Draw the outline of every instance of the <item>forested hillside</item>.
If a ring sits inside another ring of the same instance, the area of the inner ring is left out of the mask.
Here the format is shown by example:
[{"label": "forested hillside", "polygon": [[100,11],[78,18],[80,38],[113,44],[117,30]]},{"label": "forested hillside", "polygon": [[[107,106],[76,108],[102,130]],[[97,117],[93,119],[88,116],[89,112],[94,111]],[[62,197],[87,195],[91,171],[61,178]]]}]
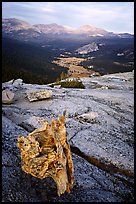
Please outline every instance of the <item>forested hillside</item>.
[{"label": "forested hillside", "polygon": [[44,49],[44,52],[43,49],[35,45],[31,44],[29,44],[15,40],[6,38],[3,38],[2,43],[2,82],[7,81],[12,79],[21,78],[27,83],[37,83],[44,84],[48,83],[53,82],[58,78],[59,78],[62,72],[67,73],[67,69],[59,66],[50,62],[52,55],[49,50]]}]

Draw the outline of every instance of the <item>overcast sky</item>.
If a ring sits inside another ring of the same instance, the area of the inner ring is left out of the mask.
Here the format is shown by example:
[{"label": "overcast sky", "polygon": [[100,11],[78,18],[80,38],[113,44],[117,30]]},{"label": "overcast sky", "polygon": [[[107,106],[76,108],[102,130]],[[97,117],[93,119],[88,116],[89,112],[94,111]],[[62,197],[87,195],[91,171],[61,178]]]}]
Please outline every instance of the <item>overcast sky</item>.
[{"label": "overcast sky", "polygon": [[31,24],[43,24],[56,23],[62,25],[73,27],[77,28],[83,25],[91,25],[95,26],[99,28],[103,28],[108,31],[112,31],[118,33],[123,32],[134,33],[134,2],[2,2],[2,18],[16,18],[27,21]]}]

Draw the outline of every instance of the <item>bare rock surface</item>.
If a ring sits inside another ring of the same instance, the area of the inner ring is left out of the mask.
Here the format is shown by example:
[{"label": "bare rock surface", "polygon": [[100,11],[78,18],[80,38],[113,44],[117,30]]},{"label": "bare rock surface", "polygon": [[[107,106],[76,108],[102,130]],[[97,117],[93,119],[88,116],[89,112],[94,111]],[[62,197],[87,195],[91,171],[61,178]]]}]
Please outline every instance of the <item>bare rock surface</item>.
[{"label": "bare rock surface", "polygon": [[[56,202],[81,202],[125,202],[134,202],[134,72],[128,72],[102,76],[101,77],[85,78],[81,78],[86,88],[84,89],[78,89],[52,88],[48,85],[27,84],[23,83],[20,87],[13,88],[10,83],[10,90],[14,90],[15,98],[14,104],[9,105],[3,104],[2,111],[2,137],[3,141],[2,152],[2,164],[3,176],[2,180],[3,186],[3,202],[9,201],[12,202],[45,202],[49,201]],[[51,178],[39,179],[25,173],[21,169],[21,160],[19,150],[17,146],[17,139],[19,135],[28,135],[31,131],[28,127],[30,123],[34,129],[37,124],[37,120],[32,120],[33,117],[46,120],[50,123],[53,117],[56,118],[63,113],[66,109],[67,116],[66,121],[67,137],[73,153],[72,157],[74,165],[74,185],[70,194],[66,193],[59,197],[56,195],[57,188],[55,183]],[[52,97],[48,99],[44,100],[30,102],[26,96],[26,91],[38,89],[39,91],[44,89],[52,91]],[[109,88],[104,90],[104,86]]]},{"label": "bare rock surface", "polygon": [[20,124],[21,126],[26,129],[30,132],[35,130],[36,128],[40,128],[41,126],[41,122],[39,121],[43,119],[42,118],[34,116],[33,116],[25,120],[23,120]]}]

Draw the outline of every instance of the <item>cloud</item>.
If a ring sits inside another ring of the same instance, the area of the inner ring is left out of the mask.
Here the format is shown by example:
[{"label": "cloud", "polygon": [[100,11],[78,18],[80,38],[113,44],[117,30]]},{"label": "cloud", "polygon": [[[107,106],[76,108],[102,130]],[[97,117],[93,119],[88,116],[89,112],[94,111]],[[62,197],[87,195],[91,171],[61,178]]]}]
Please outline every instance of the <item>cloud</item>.
[{"label": "cloud", "polygon": [[41,23],[56,23],[73,27],[78,27],[82,25],[87,24],[93,25],[97,27],[107,29],[108,31],[119,32],[128,32],[133,33],[134,29],[134,2],[3,2],[2,7],[2,14],[3,18],[15,17],[20,18],[27,21],[32,24]]},{"label": "cloud", "polygon": [[80,22],[80,24],[91,24],[95,26],[102,27],[109,30],[113,31],[113,29],[118,30],[119,28],[118,24],[119,25],[124,25],[119,29],[126,29],[131,25],[133,28],[133,21],[134,17],[133,12],[133,7],[132,5],[130,9],[127,4],[113,4],[112,2],[108,2],[104,3],[99,2],[91,4],[84,2],[86,3],[81,4],[77,3],[72,4],[70,8],[71,12],[71,17],[74,25],[76,26],[77,22]]}]

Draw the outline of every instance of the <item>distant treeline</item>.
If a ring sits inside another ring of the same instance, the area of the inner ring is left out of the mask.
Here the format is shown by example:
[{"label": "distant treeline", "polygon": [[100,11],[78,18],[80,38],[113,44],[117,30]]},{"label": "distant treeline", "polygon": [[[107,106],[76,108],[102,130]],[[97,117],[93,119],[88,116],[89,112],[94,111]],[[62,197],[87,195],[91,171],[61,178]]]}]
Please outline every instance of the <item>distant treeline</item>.
[{"label": "distant treeline", "polygon": [[6,38],[3,38],[2,41],[2,82],[8,81],[12,79],[21,78],[27,83],[32,83],[45,84],[53,82],[57,80],[60,76],[62,72],[67,73],[67,69],[59,66],[50,62],[49,57],[49,52],[46,52],[46,50],[34,45],[30,44],[29,44],[15,40]]}]

